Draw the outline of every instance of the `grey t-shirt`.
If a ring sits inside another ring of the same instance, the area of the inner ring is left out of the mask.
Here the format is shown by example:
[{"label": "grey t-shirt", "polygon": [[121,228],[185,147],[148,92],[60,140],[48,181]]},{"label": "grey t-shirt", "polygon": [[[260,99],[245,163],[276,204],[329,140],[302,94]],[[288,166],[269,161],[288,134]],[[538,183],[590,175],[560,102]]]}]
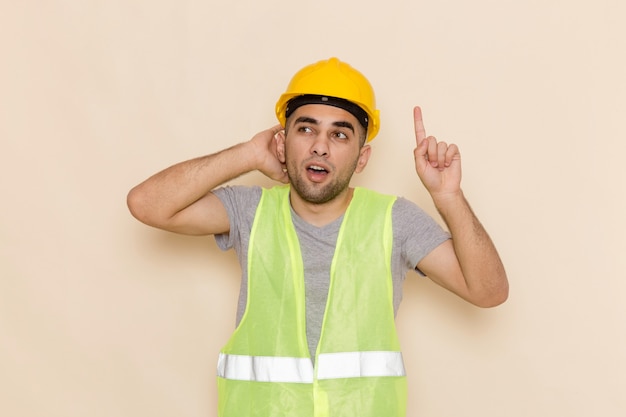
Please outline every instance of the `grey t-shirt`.
[{"label": "grey t-shirt", "polygon": [[[330,281],[330,269],[343,216],[323,227],[311,225],[298,216],[292,209],[292,218],[299,241],[303,258],[306,300],[306,319],[307,335],[310,354],[314,357],[320,335]],[[402,297],[402,285],[408,270],[414,269],[419,261],[431,251],[449,238],[448,234],[427,214],[415,204],[403,198],[397,198],[392,209],[393,238],[392,259],[392,269],[394,312],[398,310]],[[234,248],[237,254],[242,271],[242,278],[237,311],[236,323],[239,324],[245,310],[247,299],[247,266],[248,244],[256,210],[263,190],[259,187],[235,186],[228,186],[214,190],[215,195],[222,201],[228,213],[230,224],[229,233],[214,236],[218,245],[223,251]]]}]

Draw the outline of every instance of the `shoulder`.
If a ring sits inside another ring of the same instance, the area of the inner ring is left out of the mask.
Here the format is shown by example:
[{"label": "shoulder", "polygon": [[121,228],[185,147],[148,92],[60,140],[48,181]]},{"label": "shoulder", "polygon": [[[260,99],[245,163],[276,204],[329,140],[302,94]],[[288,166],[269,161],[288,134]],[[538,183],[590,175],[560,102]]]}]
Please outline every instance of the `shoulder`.
[{"label": "shoulder", "polygon": [[261,187],[255,186],[225,186],[213,190],[213,194],[221,201],[227,213],[229,220],[229,232],[215,236],[218,246],[223,250],[234,248],[239,252],[242,247],[242,243],[247,239],[256,210],[260,200],[262,191]]},{"label": "shoulder", "polygon": [[415,203],[403,197],[397,197],[394,203],[393,209],[394,217],[400,217],[398,218],[409,217],[414,217],[416,216],[420,218],[425,217],[431,218],[424,210]]},{"label": "shoulder", "polygon": [[394,233],[405,238],[414,238],[418,236],[424,237],[429,236],[437,240],[447,239],[448,235],[437,221],[430,215],[415,203],[403,197],[398,197],[395,202],[392,211],[392,216],[394,227]]},{"label": "shoulder", "polygon": [[403,265],[410,269],[416,268],[417,264],[427,255],[444,242],[448,240],[450,236],[437,221],[416,204],[406,198],[398,197],[393,207],[392,217],[394,236],[394,246],[398,251],[398,255],[401,257]]},{"label": "shoulder", "polygon": [[230,207],[234,208],[238,207],[242,208],[251,206],[256,207],[261,197],[262,192],[262,188],[258,186],[241,186],[237,185],[235,186],[226,186],[215,189],[213,192],[222,202],[227,209]]}]

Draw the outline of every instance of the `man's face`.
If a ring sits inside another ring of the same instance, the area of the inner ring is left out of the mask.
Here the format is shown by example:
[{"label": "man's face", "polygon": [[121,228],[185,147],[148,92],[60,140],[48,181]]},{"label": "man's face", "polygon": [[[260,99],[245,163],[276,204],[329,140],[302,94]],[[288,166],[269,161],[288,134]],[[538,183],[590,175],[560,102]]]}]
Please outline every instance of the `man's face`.
[{"label": "man's face", "polygon": [[279,156],[286,165],[287,171],[292,187],[303,200],[310,203],[321,204],[331,201],[348,189],[350,180],[354,172],[361,172],[367,163],[370,152],[369,145],[361,146],[361,138],[365,133],[363,128],[352,114],[342,109],[327,105],[311,104],[298,107],[287,121],[286,136],[279,146]]}]

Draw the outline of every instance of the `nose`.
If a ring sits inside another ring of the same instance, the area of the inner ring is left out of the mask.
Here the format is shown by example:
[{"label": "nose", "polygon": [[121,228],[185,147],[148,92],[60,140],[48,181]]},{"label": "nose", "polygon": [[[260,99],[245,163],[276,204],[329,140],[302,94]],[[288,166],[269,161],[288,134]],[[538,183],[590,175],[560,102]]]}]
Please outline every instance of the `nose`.
[{"label": "nose", "polygon": [[328,156],[329,152],[328,141],[324,135],[320,134],[321,135],[317,135],[311,146],[311,153],[317,156]]}]

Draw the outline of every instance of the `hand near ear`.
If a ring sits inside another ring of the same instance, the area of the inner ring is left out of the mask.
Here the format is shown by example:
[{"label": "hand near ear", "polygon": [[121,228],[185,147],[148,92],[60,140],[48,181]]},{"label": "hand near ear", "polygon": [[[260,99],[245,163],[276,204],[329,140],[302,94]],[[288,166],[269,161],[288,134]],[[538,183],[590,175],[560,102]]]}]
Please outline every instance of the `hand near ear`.
[{"label": "hand near ear", "polygon": [[279,148],[281,145],[281,138],[284,139],[284,131],[281,125],[276,125],[271,128],[258,133],[250,140],[255,146],[256,152],[257,169],[271,179],[284,183],[288,183],[288,177],[285,170],[282,169],[286,166],[281,161],[279,157]]},{"label": "hand near ear", "polygon": [[433,197],[460,192],[461,172],[461,158],[459,150],[457,146],[453,144],[448,145],[446,142],[438,142],[436,138],[432,136],[427,137],[424,126],[420,107],[416,106],[414,109],[414,121],[416,141],[416,147],[414,151],[415,163],[416,171],[420,179],[428,191]]}]

